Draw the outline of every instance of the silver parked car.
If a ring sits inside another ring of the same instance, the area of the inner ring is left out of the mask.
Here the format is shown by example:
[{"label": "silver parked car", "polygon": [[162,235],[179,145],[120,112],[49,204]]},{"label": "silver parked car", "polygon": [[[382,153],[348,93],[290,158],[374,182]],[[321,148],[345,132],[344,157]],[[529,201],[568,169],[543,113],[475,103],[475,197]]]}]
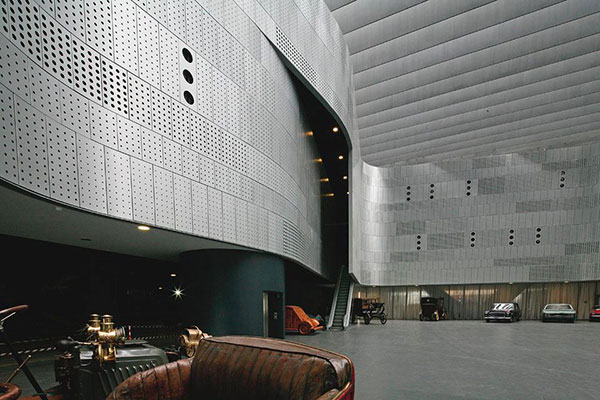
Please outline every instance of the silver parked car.
[{"label": "silver parked car", "polygon": [[573,323],[577,320],[577,314],[575,309],[569,304],[547,304],[544,308],[542,312],[542,322],[553,321],[567,321]]}]

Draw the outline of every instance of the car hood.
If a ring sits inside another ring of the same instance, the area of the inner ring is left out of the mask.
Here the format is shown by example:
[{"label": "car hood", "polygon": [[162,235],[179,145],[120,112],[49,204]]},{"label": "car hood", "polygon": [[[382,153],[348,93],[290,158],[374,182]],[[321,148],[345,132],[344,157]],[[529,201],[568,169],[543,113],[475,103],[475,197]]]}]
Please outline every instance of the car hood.
[{"label": "car hood", "polygon": [[544,310],[543,313],[548,314],[574,314],[577,312],[574,310]]}]

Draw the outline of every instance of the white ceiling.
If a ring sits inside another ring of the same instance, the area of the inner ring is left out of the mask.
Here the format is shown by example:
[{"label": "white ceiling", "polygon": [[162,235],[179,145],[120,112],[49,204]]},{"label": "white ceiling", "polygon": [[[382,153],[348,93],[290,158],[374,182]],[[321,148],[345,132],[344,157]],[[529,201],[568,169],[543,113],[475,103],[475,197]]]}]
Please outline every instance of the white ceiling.
[{"label": "white ceiling", "polygon": [[356,89],[357,118],[362,158],[372,165],[427,162],[456,157],[466,157],[513,152],[528,149],[571,145],[600,139],[600,0],[325,0],[343,31],[350,50]]}]

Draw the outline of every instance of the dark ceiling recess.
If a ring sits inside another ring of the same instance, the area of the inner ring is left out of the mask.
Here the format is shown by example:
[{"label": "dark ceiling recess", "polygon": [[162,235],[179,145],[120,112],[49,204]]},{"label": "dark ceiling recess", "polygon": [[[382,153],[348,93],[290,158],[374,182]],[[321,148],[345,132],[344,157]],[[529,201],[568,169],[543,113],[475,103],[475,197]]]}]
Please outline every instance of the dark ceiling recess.
[{"label": "dark ceiling recess", "polygon": [[[344,133],[331,114],[321,103],[301,82],[294,78],[295,87],[300,100],[301,109],[306,116],[313,133],[313,137],[322,160],[322,174],[321,179],[326,181],[321,182],[321,212],[323,260],[323,265],[329,268],[336,268],[342,265],[348,265],[348,254],[349,248],[348,231],[349,205],[348,146]],[[338,132],[333,132],[336,127]]]}]

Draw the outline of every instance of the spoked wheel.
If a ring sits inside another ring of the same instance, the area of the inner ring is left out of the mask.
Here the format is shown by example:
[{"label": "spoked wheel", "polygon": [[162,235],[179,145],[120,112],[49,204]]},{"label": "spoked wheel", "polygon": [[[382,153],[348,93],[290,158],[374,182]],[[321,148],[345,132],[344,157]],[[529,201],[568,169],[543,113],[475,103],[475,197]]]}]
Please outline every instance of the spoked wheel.
[{"label": "spoked wheel", "polygon": [[419,316],[419,320],[422,321],[424,320],[423,314],[420,313]]},{"label": "spoked wheel", "polygon": [[364,319],[365,324],[368,325],[369,325],[371,320],[371,316],[367,314],[365,314]]},{"label": "spoked wheel", "polygon": [[386,324],[387,320],[387,316],[385,314],[380,317],[380,321],[382,325]]},{"label": "spoked wheel", "polygon": [[307,322],[303,322],[298,325],[298,330],[301,335],[307,335],[311,333],[311,327]]},{"label": "spoked wheel", "polygon": [[434,319],[435,321],[439,321],[440,319],[440,317],[438,313],[435,313],[434,315]]}]

